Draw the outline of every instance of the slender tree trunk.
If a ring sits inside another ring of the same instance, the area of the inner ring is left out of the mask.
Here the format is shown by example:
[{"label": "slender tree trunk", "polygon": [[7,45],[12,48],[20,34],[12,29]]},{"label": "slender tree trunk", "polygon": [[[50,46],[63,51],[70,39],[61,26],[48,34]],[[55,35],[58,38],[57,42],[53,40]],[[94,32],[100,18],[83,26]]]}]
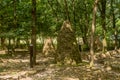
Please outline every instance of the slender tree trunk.
[{"label": "slender tree trunk", "polygon": [[20,48],[20,38],[17,38],[16,41],[15,47],[18,48]]},{"label": "slender tree trunk", "polygon": [[76,17],[75,4],[75,0],[72,0],[73,13],[73,19],[74,31],[76,31]]},{"label": "slender tree trunk", "polygon": [[14,0],[14,4],[13,2],[14,6],[14,22],[13,22],[15,29],[17,27],[17,23],[16,12],[16,0]]},{"label": "slender tree trunk", "polygon": [[97,9],[97,5],[99,1],[100,0],[95,0],[93,10],[93,17],[92,21],[91,34],[91,40],[90,49],[91,59],[90,66],[91,68],[94,64],[94,36],[96,23],[96,15]]},{"label": "slender tree trunk", "polygon": [[[89,13],[88,13],[87,9],[88,10],[86,5],[87,3],[84,2],[85,12],[83,16],[85,17],[83,18],[84,24],[81,24],[81,27],[80,28],[82,33],[82,38],[83,38],[83,41],[85,45],[87,45],[88,46],[87,33],[88,33],[88,30],[89,28],[88,27],[89,27],[89,16],[88,16]],[[83,23],[82,20],[80,20],[80,23]],[[82,15],[81,15],[82,16]],[[81,18],[82,18],[82,17]]]},{"label": "slender tree trunk", "polygon": [[[13,18],[14,17],[13,23],[14,27],[14,32],[16,30],[17,26],[17,17],[16,8],[16,4],[17,0],[13,0],[14,12],[13,16],[14,14]],[[11,46],[14,53],[15,44],[14,42],[12,46]],[[15,37],[13,37],[13,40],[15,40]]]},{"label": "slender tree trunk", "polygon": [[5,47],[5,38],[1,37],[1,47],[4,51]]},{"label": "slender tree trunk", "polygon": [[8,46],[7,44],[8,54],[12,53],[10,52],[11,46],[11,38],[9,36],[8,41]]},{"label": "slender tree trunk", "polygon": [[65,6],[65,7],[66,19],[70,21],[70,18],[68,8],[67,2],[68,1],[64,0]]},{"label": "slender tree trunk", "polygon": [[31,43],[33,46],[33,63],[35,66],[36,62],[36,0],[32,0],[32,32],[31,39]]},{"label": "slender tree trunk", "polygon": [[88,45],[87,39],[87,35],[89,26],[89,19],[87,9],[86,3],[85,5],[85,10],[86,8],[85,15],[85,27],[84,32],[85,30],[84,37],[85,38],[83,38],[86,45]]},{"label": "slender tree trunk", "polygon": [[107,45],[106,34],[106,30],[107,32],[106,27],[106,0],[101,0],[101,20],[103,32],[103,53],[105,53],[107,49]]},{"label": "slender tree trunk", "polygon": [[[82,36],[84,44],[88,44],[87,39],[87,34],[86,36],[88,28],[87,30],[86,28],[88,27],[86,25],[82,26],[84,25],[80,24],[81,28],[80,26],[81,33],[82,31]],[[80,21],[81,24],[83,22]]]},{"label": "slender tree trunk", "polygon": [[118,37],[116,24],[115,17],[114,9],[113,5],[114,1],[112,0],[111,1],[111,11],[112,23],[114,31],[114,36],[115,38],[114,43],[115,41],[114,48],[116,51],[118,47],[117,42],[118,40],[117,35]]}]

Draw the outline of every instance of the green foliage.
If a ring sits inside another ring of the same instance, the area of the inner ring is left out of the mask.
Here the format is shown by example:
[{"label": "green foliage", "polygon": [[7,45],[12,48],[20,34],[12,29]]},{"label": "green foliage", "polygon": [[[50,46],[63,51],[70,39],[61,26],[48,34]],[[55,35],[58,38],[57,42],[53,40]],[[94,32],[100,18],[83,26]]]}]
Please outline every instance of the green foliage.
[{"label": "green foliage", "polygon": [[[31,24],[32,26],[31,20],[32,22],[31,13],[32,8],[31,1],[29,0],[16,0],[16,20],[17,26],[15,29],[14,24],[14,9],[13,0],[0,0],[0,36],[3,37],[3,36],[6,37],[12,36],[13,37],[30,37],[31,33]],[[37,30],[37,35],[48,36],[53,36],[53,37],[57,36],[61,26],[63,22],[66,18],[66,10],[64,0],[37,0],[37,6],[36,4],[37,14],[37,20],[36,24]],[[90,32],[91,25],[92,15],[93,4],[94,0],[66,0],[67,2],[67,6],[71,24],[72,24],[74,31],[75,29],[76,36],[86,37],[89,38],[91,30]],[[111,0],[109,1],[107,1],[106,18],[106,23],[107,35],[106,33],[107,38],[110,38],[111,35],[114,34],[114,30],[112,24],[111,4]],[[116,23],[118,34],[120,34],[120,22],[119,17],[120,19],[119,13],[120,15],[120,9],[119,5],[120,1],[118,0],[113,4],[113,5],[115,12]],[[98,36],[102,37],[103,30],[101,26],[100,9],[99,9],[97,13],[97,24],[96,28],[95,35]],[[101,9],[101,6],[100,7]]]},{"label": "green foliage", "polygon": [[0,37],[11,38],[15,37],[16,35],[12,32],[7,32],[9,33],[4,33],[0,34]]},{"label": "green foliage", "polygon": [[116,24],[116,25],[118,29],[118,33],[120,34],[120,20],[118,20]]}]

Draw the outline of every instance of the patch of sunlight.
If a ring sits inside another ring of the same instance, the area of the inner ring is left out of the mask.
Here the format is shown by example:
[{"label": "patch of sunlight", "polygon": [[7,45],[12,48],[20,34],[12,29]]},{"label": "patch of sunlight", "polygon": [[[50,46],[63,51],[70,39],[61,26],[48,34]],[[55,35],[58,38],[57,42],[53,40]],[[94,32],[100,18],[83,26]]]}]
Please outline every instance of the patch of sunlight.
[{"label": "patch of sunlight", "polygon": [[5,50],[2,50],[1,52],[0,50],[0,54],[6,54]]},{"label": "patch of sunlight", "polygon": [[74,78],[66,77],[62,77],[63,80],[79,80],[79,78]]},{"label": "patch of sunlight", "polygon": [[84,66],[89,65],[89,62],[84,62],[77,64],[77,66]]}]

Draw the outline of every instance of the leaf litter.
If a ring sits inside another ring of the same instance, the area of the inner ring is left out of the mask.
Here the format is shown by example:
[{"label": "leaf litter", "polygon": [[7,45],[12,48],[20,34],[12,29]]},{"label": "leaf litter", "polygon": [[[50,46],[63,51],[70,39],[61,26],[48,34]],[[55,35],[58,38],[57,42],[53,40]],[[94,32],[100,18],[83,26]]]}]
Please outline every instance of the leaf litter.
[{"label": "leaf litter", "polygon": [[[40,52],[37,56],[37,62],[38,64],[32,68],[29,67],[29,55],[27,55],[24,59],[22,58],[4,58],[0,57],[0,80],[120,80],[120,60],[119,55],[120,57],[120,52],[113,55],[109,58],[101,59],[103,60],[102,64],[99,60],[101,60],[100,58],[98,59],[97,60],[95,64],[92,68],[89,68],[89,63],[85,63],[84,61],[79,65],[62,65],[54,64],[54,59],[50,57],[46,57],[48,58],[41,56]],[[112,52],[114,52],[113,50]]]}]

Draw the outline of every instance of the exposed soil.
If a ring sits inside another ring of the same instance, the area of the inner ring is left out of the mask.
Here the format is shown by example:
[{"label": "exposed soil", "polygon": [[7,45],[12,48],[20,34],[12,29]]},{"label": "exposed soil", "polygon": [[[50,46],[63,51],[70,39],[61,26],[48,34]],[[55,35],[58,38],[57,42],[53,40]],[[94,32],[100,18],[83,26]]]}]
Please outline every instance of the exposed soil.
[{"label": "exposed soil", "polygon": [[38,53],[37,58],[37,65],[32,68],[29,67],[29,55],[28,53],[21,55],[23,54],[18,54],[14,56],[10,56],[6,54],[4,54],[4,51],[0,51],[0,80],[120,80],[120,50],[116,54],[115,51],[111,51],[109,52],[114,53],[111,57],[100,58],[95,61],[95,63],[94,67],[90,68],[89,69],[89,65],[88,61],[84,60],[83,63],[82,63],[78,65],[64,65],[54,64],[54,62],[53,58],[49,57],[45,57],[41,56],[41,53]]}]

